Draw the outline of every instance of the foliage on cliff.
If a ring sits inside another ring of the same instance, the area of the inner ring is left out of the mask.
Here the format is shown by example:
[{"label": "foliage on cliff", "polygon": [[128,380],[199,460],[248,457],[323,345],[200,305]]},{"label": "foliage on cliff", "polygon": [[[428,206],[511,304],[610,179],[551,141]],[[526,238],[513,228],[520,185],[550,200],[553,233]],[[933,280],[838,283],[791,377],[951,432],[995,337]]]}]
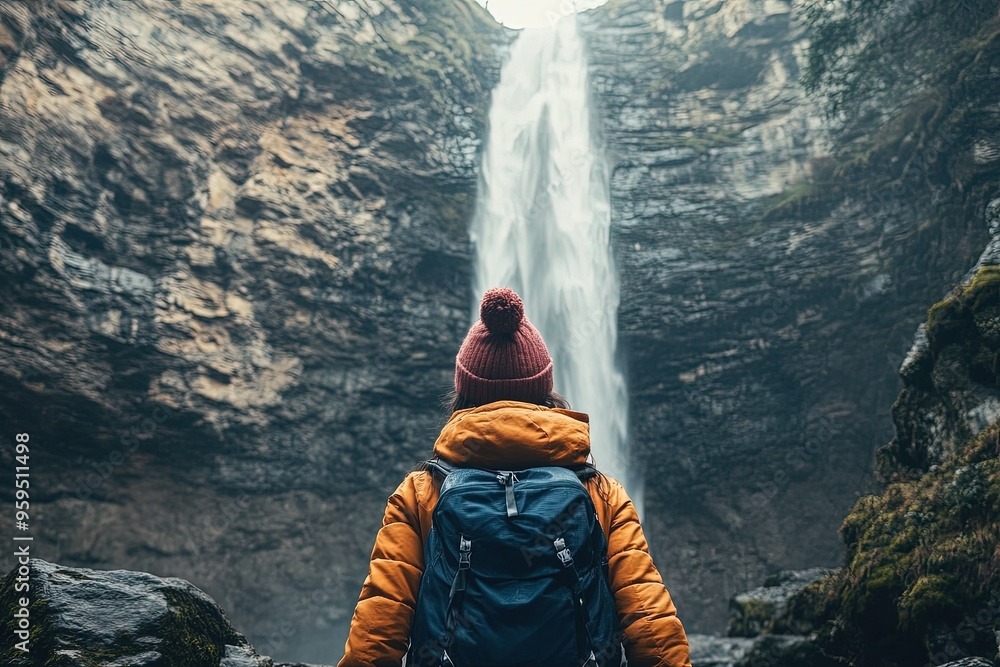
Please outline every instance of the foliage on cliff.
[{"label": "foliage on cliff", "polygon": [[961,191],[975,179],[977,169],[970,167],[971,147],[976,138],[996,132],[997,119],[984,112],[995,100],[998,90],[989,80],[1000,53],[1000,3],[996,0],[843,0],[809,0],[802,11],[810,34],[807,63],[800,77],[807,91],[820,97],[839,134],[836,143],[837,168],[827,176],[837,180],[850,176],[874,189],[901,185],[957,187]]},{"label": "foliage on cliff", "polygon": [[[833,210],[842,205],[862,205],[873,219],[886,210],[906,210],[907,228],[883,237],[879,254],[888,256],[902,233],[915,236],[920,252],[914,259],[932,273],[945,271],[940,257],[975,259],[983,244],[982,210],[996,186],[1000,115],[992,112],[1000,102],[1000,87],[996,82],[1000,52],[1000,1],[972,0],[957,3],[944,0],[807,0],[802,11],[810,42],[800,80],[829,116],[832,147],[829,155],[811,161],[808,181],[794,184],[774,198],[767,219],[791,219],[809,212]],[[897,288],[911,279],[912,271],[885,265],[881,268]]]},{"label": "foliage on cliff", "polygon": [[884,111],[896,103],[908,101],[909,95],[899,95],[900,89],[918,94],[927,82],[941,79],[961,53],[972,51],[969,37],[991,19],[995,20],[1000,4],[995,0],[850,0],[810,0],[805,7],[805,18],[812,34],[804,82],[809,90],[823,89],[829,98],[831,114],[855,115]]}]

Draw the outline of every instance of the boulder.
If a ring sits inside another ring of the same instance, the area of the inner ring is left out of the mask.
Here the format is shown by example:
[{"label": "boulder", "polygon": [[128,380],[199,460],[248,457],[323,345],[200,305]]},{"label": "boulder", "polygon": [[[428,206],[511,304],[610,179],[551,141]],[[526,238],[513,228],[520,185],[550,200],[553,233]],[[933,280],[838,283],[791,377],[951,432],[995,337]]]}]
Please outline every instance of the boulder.
[{"label": "boulder", "polygon": [[731,637],[754,637],[766,632],[776,630],[775,625],[783,615],[791,598],[813,582],[831,573],[832,569],[812,568],[799,571],[783,571],[768,578],[763,586],[734,596],[730,601],[727,634]]},{"label": "boulder", "polygon": [[16,590],[20,574],[16,567],[0,582],[0,604],[5,618],[11,619],[25,597],[28,601],[30,636],[27,653],[17,649],[14,624],[4,624],[0,631],[0,664],[21,667],[221,667],[276,667],[270,658],[261,656],[231,624],[223,611],[207,594],[188,582],[177,578],[161,578],[148,573],[124,570],[103,571],[63,566],[38,559],[30,559],[26,581],[29,590]]}]

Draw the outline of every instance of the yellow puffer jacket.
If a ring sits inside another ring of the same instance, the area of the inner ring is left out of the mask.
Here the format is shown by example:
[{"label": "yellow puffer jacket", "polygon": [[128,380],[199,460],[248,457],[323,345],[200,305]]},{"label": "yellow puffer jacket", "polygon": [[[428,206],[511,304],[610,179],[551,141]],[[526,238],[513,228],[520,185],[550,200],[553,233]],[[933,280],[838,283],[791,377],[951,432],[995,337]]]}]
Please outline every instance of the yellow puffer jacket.
[{"label": "yellow puffer jacket", "polygon": [[[399,667],[407,650],[410,627],[423,568],[423,549],[438,495],[437,485],[428,472],[410,472],[388,500],[386,512],[371,555],[370,569],[353,617],[343,659],[338,667]],[[595,477],[585,481],[608,541],[610,583],[618,610],[629,667],[691,667],[687,637],[670,596],[648,552],[648,546],[634,506],[620,483],[606,476],[602,485]],[[582,413],[511,401],[503,401],[456,412],[444,427],[434,446],[434,454],[455,464],[500,469],[517,469],[545,465],[572,465],[585,463],[590,451],[588,417]]]}]

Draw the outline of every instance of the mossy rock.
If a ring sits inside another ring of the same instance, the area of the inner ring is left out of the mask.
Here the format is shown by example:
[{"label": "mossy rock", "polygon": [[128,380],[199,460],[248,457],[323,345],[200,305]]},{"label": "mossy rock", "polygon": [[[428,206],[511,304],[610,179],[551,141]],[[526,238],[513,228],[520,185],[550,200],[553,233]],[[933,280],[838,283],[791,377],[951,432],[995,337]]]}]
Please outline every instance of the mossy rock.
[{"label": "mossy rock", "polygon": [[926,328],[929,341],[937,361],[942,361],[947,356],[958,359],[973,381],[991,388],[1000,387],[1000,266],[985,266],[980,268],[965,285],[957,288],[951,296],[935,305],[929,310]]},{"label": "mossy rock", "polygon": [[859,499],[840,530],[847,549],[846,569],[806,589],[788,603],[786,627],[810,629],[822,636],[822,628],[835,627],[838,633],[818,640],[821,652],[865,664],[898,665],[926,664],[948,644],[960,647],[964,655],[985,655],[996,648],[996,630],[1000,630],[1000,578],[995,558],[1000,549],[1000,455],[1000,423],[994,422],[921,477],[890,483],[883,493]]},{"label": "mossy rock", "polygon": [[1000,266],[982,266],[967,283],[956,288],[949,297],[935,304],[929,309],[926,325],[927,334],[932,346],[936,350],[946,345],[958,343],[974,343],[981,338],[995,353],[1000,345]]},{"label": "mossy rock", "polygon": [[762,634],[791,633],[798,632],[786,622],[786,609],[790,600],[794,599],[801,591],[830,574],[831,570],[823,568],[814,568],[806,570],[782,571],[769,576],[765,581],[763,586],[735,596],[730,600],[729,620],[726,634],[731,637],[753,637]]},{"label": "mossy rock", "polygon": [[961,612],[966,599],[961,587],[954,576],[947,574],[933,574],[923,576],[905,590],[899,601],[900,623],[923,632],[933,623],[956,623],[961,620]]},{"label": "mossy rock", "polygon": [[963,296],[970,305],[973,312],[977,312],[988,308],[1000,306],[1000,266],[983,266],[976,273],[965,288]]},{"label": "mossy rock", "polygon": [[[162,579],[146,573],[121,570],[102,571],[64,567],[36,559],[30,559],[27,591],[16,591],[18,569],[12,570],[0,585],[0,605],[7,620],[0,631],[0,664],[23,667],[217,667],[225,660],[226,667],[272,667],[272,660],[257,654],[244,637],[233,628],[223,612],[210,597],[189,583],[179,579]],[[30,600],[30,633],[27,653],[18,649],[13,615],[18,608],[21,596]]]},{"label": "mossy rock", "polygon": [[811,583],[789,599],[783,612],[775,621],[771,629],[778,634],[793,634],[808,635],[821,631],[832,617],[833,590],[840,575],[840,571],[832,571],[829,575]]},{"label": "mossy rock", "polygon": [[928,337],[933,349],[938,349],[949,344],[967,339],[970,332],[970,317],[960,290],[956,290],[951,296],[935,304],[929,309],[926,324]]},{"label": "mossy rock", "polygon": [[912,387],[905,387],[891,407],[892,420],[896,427],[896,434],[892,441],[876,453],[876,469],[882,480],[891,481],[908,478],[927,469],[930,464],[930,454],[934,447],[931,434],[935,432],[936,410],[939,408],[934,396],[922,388]]},{"label": "mossy rock", "polygon": [[731,637],[753,637],[758,635],[768,627],[773,619],[776,611],[775,606],[772,602],[753,598],[743,598],[736,596],[730,603],[729,622],[727,629],[727,635]]},{"label": "mossy rock", "polygon": [[31,652],[27,654],[17,648],[17,643],[23,640],[16,635],[19,619],[14,616],[20,609],[19,600],[25,596],[25,592],[18,590],[18,569],[16,565],[0,583],[0,613],[4,614],[0,632],[0,664],[14,666],[44,667],[50,664],[46,661],[37,659],[39,655],[53,655],[53,634],[49,611],[45,600],[34,596],[29,597],[28,616],[30,624],[29,645]]}]

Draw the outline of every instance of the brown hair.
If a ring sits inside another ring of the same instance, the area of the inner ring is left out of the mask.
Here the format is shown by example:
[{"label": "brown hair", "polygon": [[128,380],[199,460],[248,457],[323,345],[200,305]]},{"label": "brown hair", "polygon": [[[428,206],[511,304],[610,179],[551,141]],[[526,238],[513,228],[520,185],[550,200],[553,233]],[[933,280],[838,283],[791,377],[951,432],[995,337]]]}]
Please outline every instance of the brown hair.
[{"label": "brown hair", "polygon": [[[446,410],[450,413],[469,408],[478,407],[477,403],[460,394],[454,388],[443,396],[442,403]],[[542,401],[537,404],[552,408],[557,408],[570,409],[570,405],[567,399],[556,391],[550,391]]]}]

